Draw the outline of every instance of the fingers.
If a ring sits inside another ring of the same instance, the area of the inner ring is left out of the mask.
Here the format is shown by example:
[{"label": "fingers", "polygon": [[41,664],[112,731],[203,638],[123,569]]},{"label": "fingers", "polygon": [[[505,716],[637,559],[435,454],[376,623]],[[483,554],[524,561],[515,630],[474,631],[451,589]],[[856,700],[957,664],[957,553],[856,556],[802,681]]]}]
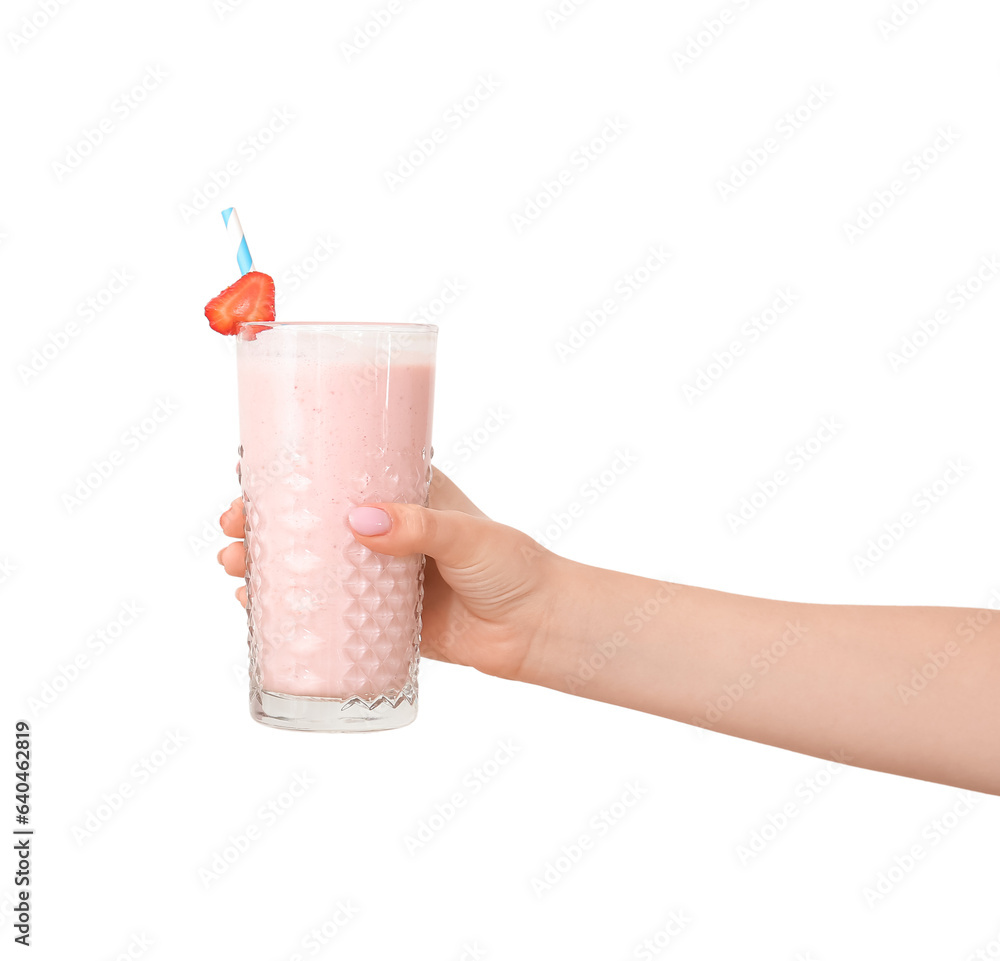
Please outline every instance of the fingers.
[{"label": "fingers", "polygon": [[[225,546],[216,557],[227,573],[233,576],[246,577],[246,562],[245,547],[242,539]],[[219,522],[224,534],[230,537],[244,538],[244,515],[242,498],[237,498],[232,501],[231,505],[220,517]],[[247,593],[245,585],[236,590],[235,595],[243,607],[247,607]]]},{"label": "fingers", "polygon": [[501,526],[480,515],[473,515],[460,510],[437,510],[410,504],[383,503],[356,507],[350,511],[348,519],[358,541],[376,552],[396,556],[424,553],[433,557],[442,565],[457,569],[469,568],[485,560]]},{"label": "fingers", "polygon": [[348,520],[358,540],[373,551],[398,556],[423,553],[435,558],[443,565],[454,568],[470,567],[482,560],[488,550],[488,544],[499,528],[443,472],[434,468],[429,493],[430,508],[409,504],[385,503],[359,506],[351,511]]},{"label": "fingers", "polygon": [[[419,553],[428,554],[451,568],[467,568],[483,561],[500,526],[495,524],[442,472],[434,468],[428,499],[433,508],[404,504],[366,505],[352,510],[350,517],[357,539],[374,551],[397,556]],[[230,576],[246,576],[246,553],[241,539],[222,548],[218,555],[219,562]],[[219,519],[222,530],[229,537],[243,539],[245,522],[242,498],[236,498]],[[236,596],[243,606],[247,607],[247,594],[244,586],[237,589]]]},{"label": "fingers", "polygon": [[438,510],[456,510],[482,517],[486,516],[455,484],[451,479],[435,467],[430,485],[429,506]]},{"label": "fingers", "polygon": [[217,559],[224,568],[227,574],[234,576],[245,577],[246,573],[246,560],[245,547],[243,541],[235,541],[224,548],[217,554]]},{"label": "fingers", "polygon": [[224,533],[229,537],[240,538],[244,537],[244,515],[242,498],[235,498],[228,509],[220,516],[219,523]]}]

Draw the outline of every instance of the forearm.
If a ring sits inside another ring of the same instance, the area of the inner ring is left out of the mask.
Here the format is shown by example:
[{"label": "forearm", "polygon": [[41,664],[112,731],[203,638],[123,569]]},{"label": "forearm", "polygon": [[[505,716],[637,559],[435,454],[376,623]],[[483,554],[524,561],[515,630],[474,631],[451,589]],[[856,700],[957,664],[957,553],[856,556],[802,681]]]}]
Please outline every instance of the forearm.
[{"label": "forearm", "polygon": [[864,767],[1000,794],[1000,700],[995,693],[1000,676],[1000,616],[997,612],[937,607],[838,606],[774,601],[666,583],[557,559],[558,590],[544,639],[524,662],[522,680],[827,759],[832,758]]}]

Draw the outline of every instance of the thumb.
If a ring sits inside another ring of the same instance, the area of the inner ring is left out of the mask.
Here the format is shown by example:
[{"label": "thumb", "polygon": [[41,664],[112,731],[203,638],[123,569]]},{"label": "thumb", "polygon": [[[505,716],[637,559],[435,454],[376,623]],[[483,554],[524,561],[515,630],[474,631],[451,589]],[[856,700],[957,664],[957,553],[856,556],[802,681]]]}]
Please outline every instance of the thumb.
[{"label": "thumb", "polygon": [[496,525],[487,518],[455,510],[438,510],[406,503],[380,503],[355,507],[349,512],[348,521],[358,541],[374,552],[396,556],[422,553],[432,556],[442,565],[453,568],[468,568],[484,558]]}]

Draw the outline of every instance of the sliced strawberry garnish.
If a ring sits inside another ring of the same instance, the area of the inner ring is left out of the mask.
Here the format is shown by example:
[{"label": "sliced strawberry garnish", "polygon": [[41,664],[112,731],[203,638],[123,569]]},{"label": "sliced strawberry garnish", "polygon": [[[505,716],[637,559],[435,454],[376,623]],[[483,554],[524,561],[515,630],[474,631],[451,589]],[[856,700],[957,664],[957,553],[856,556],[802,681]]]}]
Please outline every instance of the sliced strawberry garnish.
[{"label": "sliced strawberry garnish", "polygon": [[275,287],[273,279],[263,272],[250,271],[211,300],[205,308],[205,313],[212,328],[222,334],[237,334],[240,326],[273,322],[275,318]]}]

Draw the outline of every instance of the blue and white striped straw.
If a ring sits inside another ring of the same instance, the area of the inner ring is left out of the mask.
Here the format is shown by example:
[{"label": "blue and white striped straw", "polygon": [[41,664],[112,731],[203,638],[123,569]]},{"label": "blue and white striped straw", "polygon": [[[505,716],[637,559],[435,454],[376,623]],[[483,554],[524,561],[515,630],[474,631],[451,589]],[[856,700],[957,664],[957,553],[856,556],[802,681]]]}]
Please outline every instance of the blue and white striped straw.
[{"label": "blue and white striped straw", "polygon": [[239,218],[234,208],[230,207],[222,211],[222,216],[235,250],[238,263],[242,276],[254,269],[252,260]]}]

